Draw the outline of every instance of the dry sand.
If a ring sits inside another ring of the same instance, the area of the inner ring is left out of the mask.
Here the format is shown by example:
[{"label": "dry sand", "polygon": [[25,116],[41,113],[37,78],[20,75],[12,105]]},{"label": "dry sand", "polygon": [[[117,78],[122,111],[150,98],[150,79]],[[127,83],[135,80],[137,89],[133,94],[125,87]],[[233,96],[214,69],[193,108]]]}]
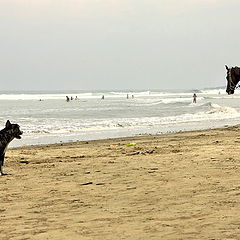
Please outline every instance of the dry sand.
[{"label": "dry sand", "polygon": [[65,144],[9,149],[6,154],[5,171],[11,175],[0,177],[0,192],[1,196],[0,215],[1,220],[0,229],[0,240],[51,240],[69,240],[84,239],[95,240],[141,239],[145,240],[152,239],[175,240],[180,239],[193,240],[202,239],[240,239],[240,126],[221,129],[181,133],[165,135],[83,142]]}]

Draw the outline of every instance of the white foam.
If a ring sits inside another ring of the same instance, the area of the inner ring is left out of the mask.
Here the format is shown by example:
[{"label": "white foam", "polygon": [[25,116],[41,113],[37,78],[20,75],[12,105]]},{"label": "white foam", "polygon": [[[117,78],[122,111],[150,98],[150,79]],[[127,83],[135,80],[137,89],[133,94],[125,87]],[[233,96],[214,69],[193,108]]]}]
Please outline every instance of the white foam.
[{"label": "white foam", "polygon": [[185,98],[187,97],[183,98],[185,97],[181,98],[178,97],[174,98],[170,98],[162,99],[162,102],[166,104],[173,103],[178,103],[187,102],[191,102],[192,100],[192,98]]}]

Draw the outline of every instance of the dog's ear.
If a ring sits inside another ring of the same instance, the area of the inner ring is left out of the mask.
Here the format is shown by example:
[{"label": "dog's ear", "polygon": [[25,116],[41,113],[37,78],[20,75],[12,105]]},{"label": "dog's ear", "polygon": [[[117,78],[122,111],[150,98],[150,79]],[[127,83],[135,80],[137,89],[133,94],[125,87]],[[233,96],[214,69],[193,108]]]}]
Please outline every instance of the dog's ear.
[{"label": "dog's ear", "polygon": [[229,69],[227,65],[225,65],[226,70],[228,71]]},{"label": "dog's ear", "polygon": [[11,124],[9,120],[7,120],[6,124],[6,128],[10,128],[11,126]]}]

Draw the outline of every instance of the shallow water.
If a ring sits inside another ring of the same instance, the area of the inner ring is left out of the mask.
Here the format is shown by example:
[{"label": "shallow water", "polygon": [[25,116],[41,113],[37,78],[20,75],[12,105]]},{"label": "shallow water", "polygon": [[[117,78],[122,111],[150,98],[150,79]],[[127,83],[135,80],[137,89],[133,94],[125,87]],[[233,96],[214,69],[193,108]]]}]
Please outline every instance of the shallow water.
[{"label": "shallow water", "polygon": [[[0,105],[1,111],[0,120],[0,124],[3,128],[7,119],[20,125],[24,133],[22,140],[14,140],[10,146],[15,146],[76,141],[130,136],[142,134],[153,134],[182,131],[212,128],[230,125],[238,124],[240,119],[240,112],[239,101],[240,95],[238,92],[233,96],[227,96],[224,89],[217,89],[213,90],[203,90],[197,92],[197,104],[192,103],[193,91],[164,92],[158,91],[126,92],[67,92],[63,93],[59,92],[43,93],[45,92],[23,93],[0,93]],[[66,102],[66,95],[79,98],[76,100]],[[105,100],[101,99],[104,94]]]}]

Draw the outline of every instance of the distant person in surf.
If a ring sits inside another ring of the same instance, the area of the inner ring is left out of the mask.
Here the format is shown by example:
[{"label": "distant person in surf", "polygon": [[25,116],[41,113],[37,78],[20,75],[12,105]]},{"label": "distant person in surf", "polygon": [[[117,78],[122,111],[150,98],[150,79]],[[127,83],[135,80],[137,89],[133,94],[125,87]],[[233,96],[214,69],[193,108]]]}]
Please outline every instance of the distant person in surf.
[{"label": "distant person in surf", "polygon": [[197,96],[194,92],[193,97],[193,103],[196,103]]},{"label": "distant person in surf", "polygon": [[104,100],[105,97],[104,96],[103,94],[101,99]]},{"label": "distant person in surf", "polygon": [[69,102],[70,100],[68,96],[66,96],[66,101]]}]

